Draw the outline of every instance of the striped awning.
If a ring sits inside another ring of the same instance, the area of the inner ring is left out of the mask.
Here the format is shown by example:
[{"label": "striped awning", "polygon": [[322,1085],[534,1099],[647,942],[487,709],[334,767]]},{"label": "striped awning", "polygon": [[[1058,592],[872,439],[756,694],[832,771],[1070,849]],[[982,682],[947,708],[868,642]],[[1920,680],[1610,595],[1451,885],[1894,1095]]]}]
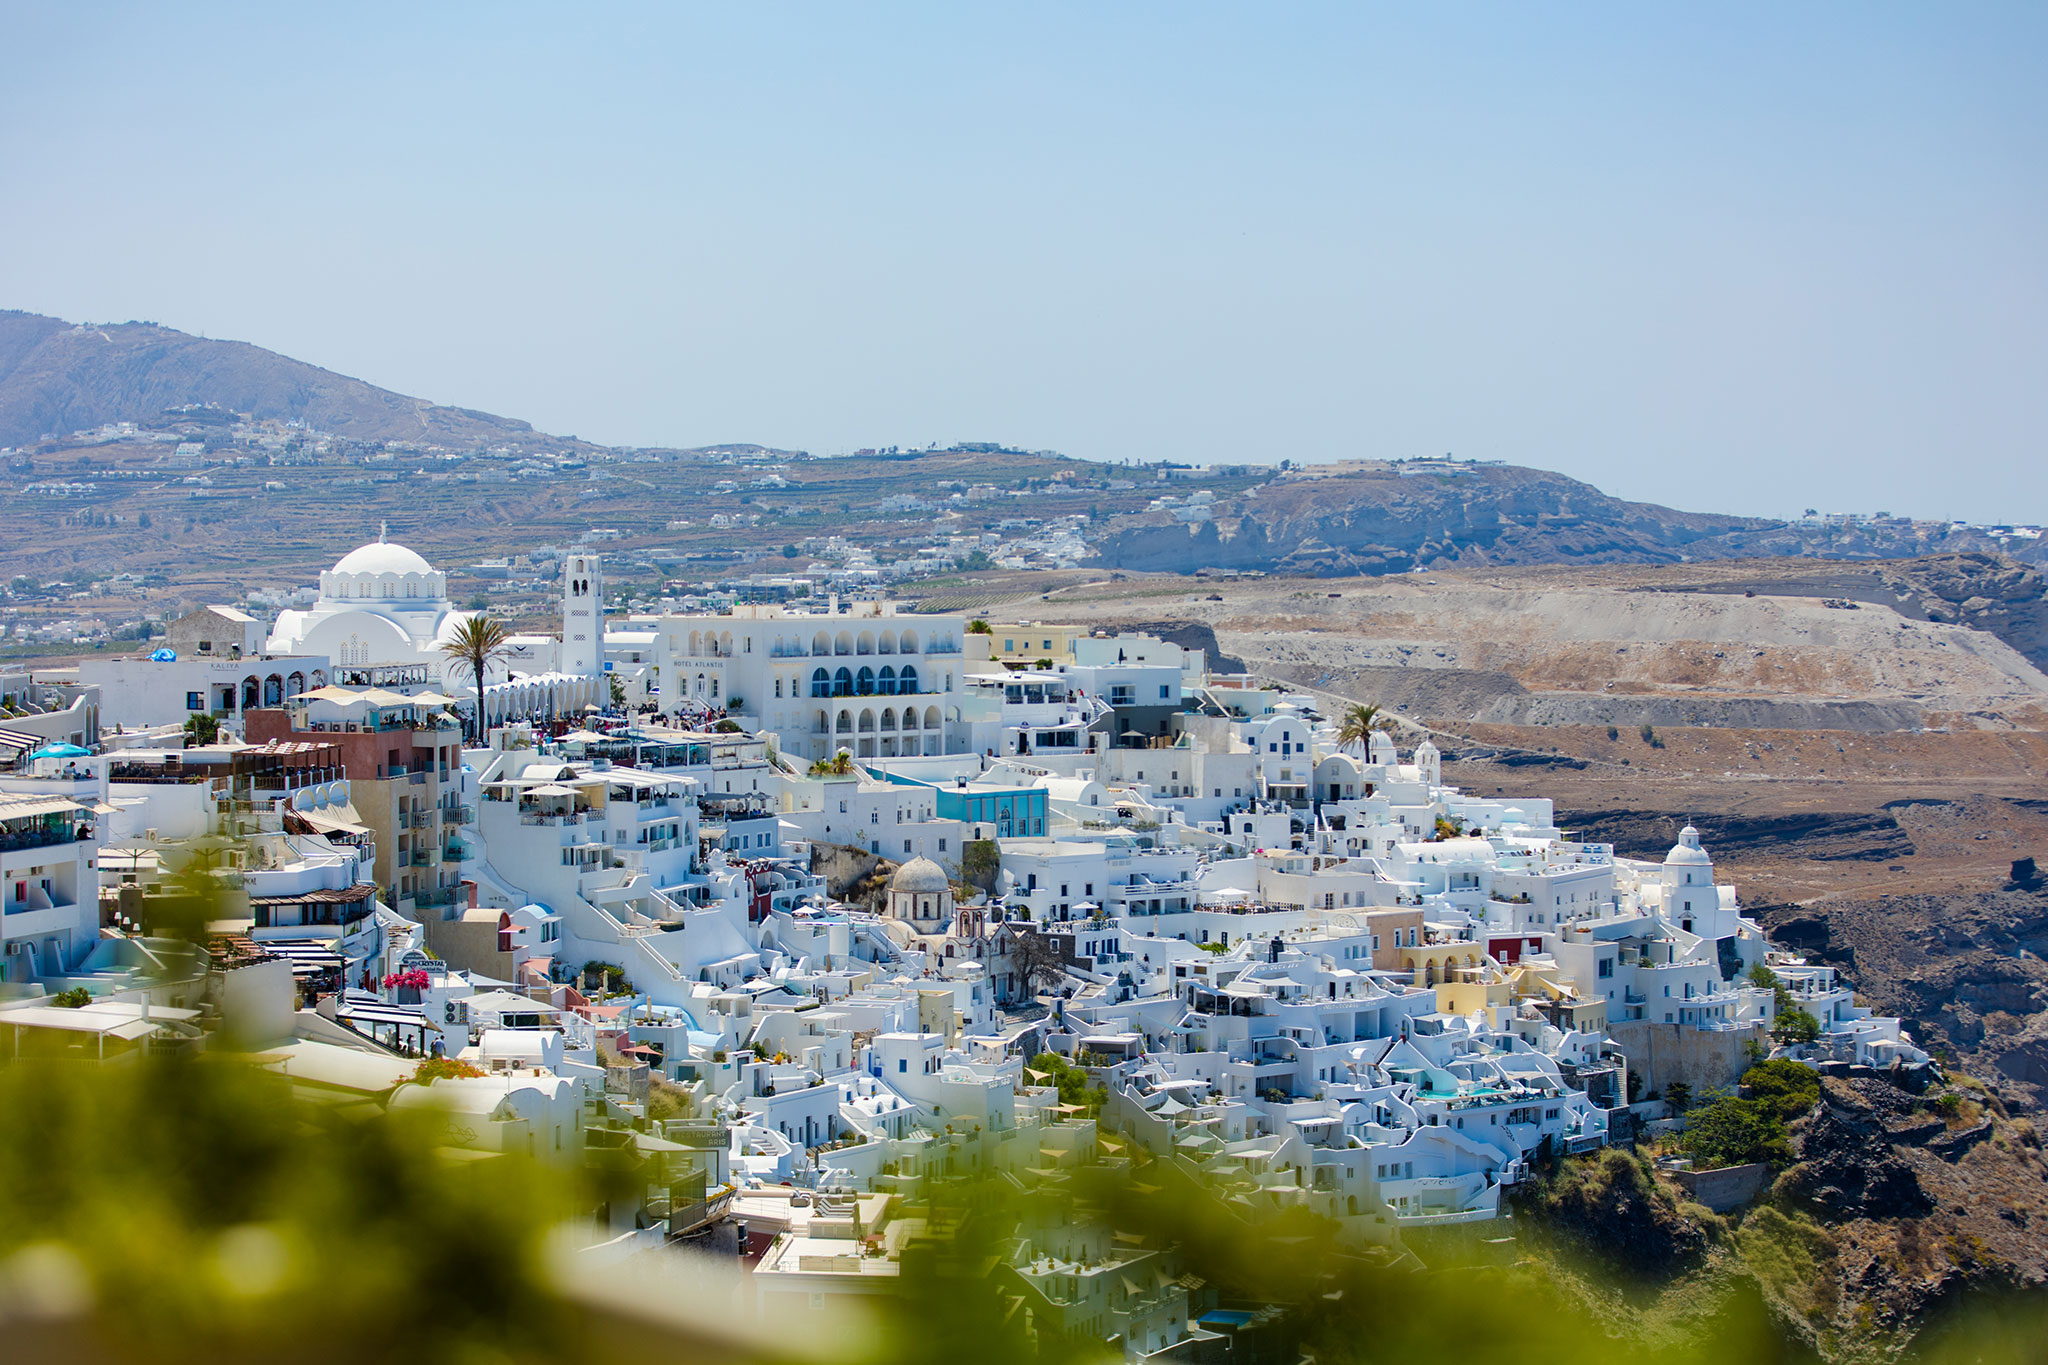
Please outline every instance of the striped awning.
[{"label": "striped awning", "polygon": [[420,1010],[391,1004],[380,1000],[351,1000],[336,1007],[337,1018],[358,1023],[381,1023],[423,1028],[429,1027],[427,1016]]},{"label": "striped awning", "polygon": [[258,940],[255,945],[260,950],[289,961],[294,977],[311,976],[323,971],[338,970],[343,964],[332,940],[264,941]]},{"label": "striped awning", "polygon": [[6,748],[27,751],[40,747],[48,741],[42,737],[23,732],[0,728],[0,748]]}]

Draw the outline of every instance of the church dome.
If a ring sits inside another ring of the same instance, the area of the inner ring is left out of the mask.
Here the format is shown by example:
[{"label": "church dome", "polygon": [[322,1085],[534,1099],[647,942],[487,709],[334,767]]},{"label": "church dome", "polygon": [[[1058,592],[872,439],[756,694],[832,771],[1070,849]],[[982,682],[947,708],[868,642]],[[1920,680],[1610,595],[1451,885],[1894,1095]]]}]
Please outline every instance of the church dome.
[{"label": "church dome", "polygon": [[333,573],[383,575],[428,574],[434,572],[428,562],[418,554],[399,544],[380,541],[363,545],[345,556],[334,566]]},{"label": "church dome", "polygon": [[920,856],[902,865],[892,877],[889,886],[890,893],[933,894],[950,891],[950,879],[942,868],[930,859]]},{"label": "church dome", "polygon": [[1687,865],[1706,866],[1711,865],[1711,859],[1701,846],[1699,832],[1689,823],[1681,832],[1678,844],[1674,845],[1665,858],[1666,865]]}]

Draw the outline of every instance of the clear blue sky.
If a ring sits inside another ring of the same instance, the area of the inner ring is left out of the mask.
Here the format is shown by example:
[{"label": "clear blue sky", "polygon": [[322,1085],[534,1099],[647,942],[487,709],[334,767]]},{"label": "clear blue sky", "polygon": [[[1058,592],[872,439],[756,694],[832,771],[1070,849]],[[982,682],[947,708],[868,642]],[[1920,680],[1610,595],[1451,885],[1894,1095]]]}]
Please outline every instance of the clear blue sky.
[{"label": "clear blue sky", "polygon": [[2005,519],[2048,519],[2048,8],[2037,4],[1414,5],[611,6],[578,16],[501,6],[74,6],[4,2],[0,23],[0,304],[90,321],[141,319],[253,342],[393,388],[616,444],[763,441],[821,452],[956,439],[1002,440],[1094,458],[1276,461],[1452,452],[1556,468],[1623,495],[1707,510],[1792,514],[1807,506]]}]

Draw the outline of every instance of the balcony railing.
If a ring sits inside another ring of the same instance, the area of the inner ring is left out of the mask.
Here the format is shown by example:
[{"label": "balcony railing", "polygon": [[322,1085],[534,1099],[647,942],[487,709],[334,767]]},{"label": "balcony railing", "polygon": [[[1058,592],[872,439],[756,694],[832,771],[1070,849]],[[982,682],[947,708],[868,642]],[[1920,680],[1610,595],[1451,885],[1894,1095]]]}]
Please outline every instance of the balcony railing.
[{"label": "balcony railing", "polygon": [[48,829],[18,830],[0,831],[0,852],[58,846],[77,842],[85,836],[68,827],[59,827]]},{"label": "balcony railing", "polygon": [[891,690],[883,690],[878,680],[864,688],[857,682],[841,688],[837,683],[827,690],[823,684],[813,684],[809,695],[811,699],[820,700],[901,696],[931,696],[939,694],[941,689],[934,684],[921,680],[916,685],[904,686],[899,683]]}]

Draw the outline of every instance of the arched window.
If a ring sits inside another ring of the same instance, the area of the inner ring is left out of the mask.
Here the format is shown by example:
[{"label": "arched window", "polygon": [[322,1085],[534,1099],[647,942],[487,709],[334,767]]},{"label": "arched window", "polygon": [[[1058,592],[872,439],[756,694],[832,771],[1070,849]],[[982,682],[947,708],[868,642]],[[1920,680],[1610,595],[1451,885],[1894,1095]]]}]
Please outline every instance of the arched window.
[{"label": "arched window", "polygon": [[897,688],[896,670],[891,665],[884,665],[880,670],[878,676],[878,690],[883,695],[895,695]]},{"label": "arched window", "polygon": [[918,677],[916,669],[912,666],[906,665],[899,671],[897,690],[899,694],[915,694],[918,690]]},{"label": "arched window", "polygon": [[886,708],[881,712],[880,723],[880,728],[885,731],[892,731],[896,729],[896,714],[893,708]]},{"label": "arched window", "polygon": [[857,694],[862,696],[873,695],[875,690],[875,675],[872,667],[864,666],[857,673],[855,685]]},{"label": "arched window", "polygon": [[849,732],[852,728],[852,722],[850,712],[842,709],[838,714],[835,727],[838,732]]},{"label": "arched window", "polygon": [[836,670],[833,680],[833,696],[847,696],[853,694],[853,676],[848,668],[842,666]]},{"label": "arched window", "polygon": [[829,673],[821,667],[814,669],[811,680],[811,696],[816,697],[832,696],[831,679]]}]

